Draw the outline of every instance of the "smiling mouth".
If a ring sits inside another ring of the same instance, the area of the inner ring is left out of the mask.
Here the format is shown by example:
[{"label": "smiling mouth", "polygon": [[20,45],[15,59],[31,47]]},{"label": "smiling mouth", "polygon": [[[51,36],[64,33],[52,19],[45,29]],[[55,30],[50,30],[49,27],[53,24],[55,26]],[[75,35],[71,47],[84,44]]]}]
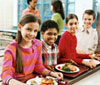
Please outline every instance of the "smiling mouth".
[{"label": "smiling mouth", "polygon": [[33,37],[31,37],[27,36],[28,39],[33,39]]},{"label": "smiling mouth", "polygon": [[54,42],[54,40],[49,40],[50,42]]}]

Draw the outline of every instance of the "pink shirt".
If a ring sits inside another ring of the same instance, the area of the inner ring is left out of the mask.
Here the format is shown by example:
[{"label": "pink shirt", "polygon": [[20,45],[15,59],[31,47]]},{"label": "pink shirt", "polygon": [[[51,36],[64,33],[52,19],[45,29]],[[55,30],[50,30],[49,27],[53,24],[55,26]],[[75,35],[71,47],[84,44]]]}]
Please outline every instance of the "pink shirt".
[{"label": "pink shirt", "polygon": [[37,9],[36,9],[33,11],[32,12],[28,6],[24,11],[23,10],[22,16],[26,14],[32,14],[36,16],[36,18],[37,16],[39,20],[40,18],[40,11]]},{"label": "pink shirt", "polygon": [[[42,74],[42,73],[45,68],[42,63],[41,50],[42,45],[40,41],[36,39],[34,39],[33,42],[34,42],[33,46],[32,46],[29,48],[22,48],[21,46],[16,43],[16,41],[13,42],[9,45],[8,46],[6,49],[5,53],[4,54],[3,67],[1,77],[4,83],[5,83],[8,78],[14,78],[16,79],[17,77],[21,77],[25,76],[34,72],[34,71],[40,74]],[[16,47],[19,47],[21,50],[23,62],[23,68],[24,66],[23,70],[23,73],[19,74],[18,75],[15,71],[16,59]]]}]

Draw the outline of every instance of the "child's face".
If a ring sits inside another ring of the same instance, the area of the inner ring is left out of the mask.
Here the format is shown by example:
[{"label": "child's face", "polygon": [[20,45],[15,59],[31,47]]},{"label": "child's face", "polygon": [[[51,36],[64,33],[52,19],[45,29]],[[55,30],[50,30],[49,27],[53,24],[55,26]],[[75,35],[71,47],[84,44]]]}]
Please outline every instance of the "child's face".
[{"label": "child's face", "polygon": [[54,43],[57,39],[58,33],[56,29],[57,28],[51,28],[45,31],[46,32],[41,32],[43,39],[48,45],[50,45],[54,44]]},{"label": "child's face", "polygon": [[54,12],[53,7],[53,5],[51,5],[51,11]]},{"label": "child's face", "polygon": [[37,3],[37,0],[33,0],[29,3],[31,7],[32,8],[34,9]]},{"label": "child's face", "polygon": [[76,18],[72,18],[74,19],[70,19],[67,24],[64,25],[68,28],[68,31],[73,35],[75,35],[76,31],[78,28],[78,22]]},{"label": "child's face", "polygon": [[84,14],[83,17],[83,24],[85,29],[88,29],[92,27],[92,25],[94,22],[95,21],[92,15]]},{"label": "child's face", "polygon": [[32,23],[28,23],[23,26],[22,27],[19,23],[18,28],[18,29],[21,33],[22,37],[22,41],[30,42],[31,41],[36,37],[39,29],[39,24],[36,22],[30,22]]}]

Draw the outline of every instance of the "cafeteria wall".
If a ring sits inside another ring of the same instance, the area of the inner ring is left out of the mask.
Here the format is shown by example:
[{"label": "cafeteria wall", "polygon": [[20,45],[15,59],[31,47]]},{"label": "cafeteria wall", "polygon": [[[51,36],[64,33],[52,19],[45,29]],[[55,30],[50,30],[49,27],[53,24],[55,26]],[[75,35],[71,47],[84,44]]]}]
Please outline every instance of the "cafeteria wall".
[{"label": "cafeteria wall", "polygon": [[13,25],[13,11],[14,7],[13,6],[13,1],[15,0],[0,0],[0,29],[11,29]]}]

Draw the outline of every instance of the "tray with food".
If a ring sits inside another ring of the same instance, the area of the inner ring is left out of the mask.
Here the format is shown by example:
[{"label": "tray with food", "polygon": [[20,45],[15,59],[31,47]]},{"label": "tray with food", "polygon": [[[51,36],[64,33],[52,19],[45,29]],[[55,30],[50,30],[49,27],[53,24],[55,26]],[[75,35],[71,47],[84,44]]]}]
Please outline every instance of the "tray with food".
[{"label": "tray with food", "polygon": [[52,78],[41,78],[38,77],[30,79],[25,83],[28,85],[58,85],[58,83]]},{"label": "tray with food", "polygon": [[100,61],[93,59],[84,59],[84,61],[90,62],[94,62],[96,65],[100,64]]},{"label": "tray with food", "polygon": [[54,67],[59,71],[66,73],[74,73],[79,72],[80,69],[76,66],[70,63],[67,63],[63,64],[59,64]]},{"label": "tray with food", "polygon": [[[70,63],[65,63],[63,64],[59,64],[55,66],[55,69],[58,71],[62,72],[64,76],[72,78],[76,77],[81,74],[89,70],[89,68],[85,66],[81,65],[74,65]],[[67,66],[66,67],[66,65],[67,65]]]}]

